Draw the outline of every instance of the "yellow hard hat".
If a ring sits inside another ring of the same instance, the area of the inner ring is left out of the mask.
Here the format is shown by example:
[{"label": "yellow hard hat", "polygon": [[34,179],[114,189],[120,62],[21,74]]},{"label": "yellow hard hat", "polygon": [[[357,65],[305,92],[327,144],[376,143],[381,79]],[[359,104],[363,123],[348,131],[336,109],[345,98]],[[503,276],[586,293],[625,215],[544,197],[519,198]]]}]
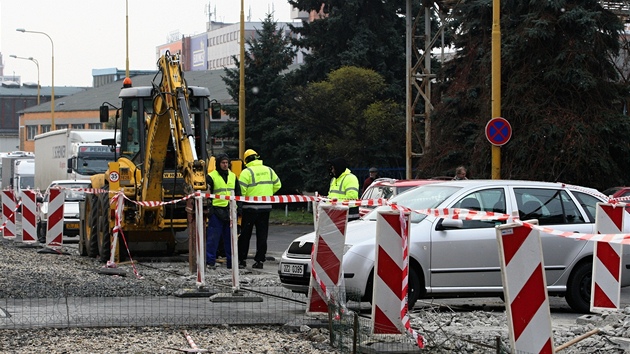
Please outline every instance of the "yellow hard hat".
[{"label": "yellow hard hat", "polygon": [[243,158],[246,162],[248,158],[248,157],[254,155],[258,155],[257,152],[252,149],[247,149],[244,153]]}]

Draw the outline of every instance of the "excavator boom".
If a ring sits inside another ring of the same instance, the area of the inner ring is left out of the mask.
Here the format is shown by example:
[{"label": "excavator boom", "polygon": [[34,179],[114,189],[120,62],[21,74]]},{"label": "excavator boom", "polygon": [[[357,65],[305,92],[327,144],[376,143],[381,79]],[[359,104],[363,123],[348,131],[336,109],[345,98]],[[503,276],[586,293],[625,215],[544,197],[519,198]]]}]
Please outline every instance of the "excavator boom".
[{"label": "excavator boom", "polygon": [[[149,86],[133,86],[130,79],[126,79],[120,93],[121,107],[117,111],[117,123],[119,131],[118,158],[110,167],[106,174],[92,177],[92,187],[106,190],[112,187],[123,192],[126,198],[121,223],[127,243],[132,250],[149,251],[187,251],[187,247],[177,250],[176,234],[192,229],[190,217],[184,197],[198,190],[207,190],[206,182],[210,119],[220,117],[220,107],[217,103],[211,104],[209,90],[203,87],[188,86],[180,66],[179,54],[171,55],[168,51],[157,61],[158,71]],[[84,248],[81,254],[93,256],[97,253],[103,261],[109,258],[110,234],[117,221],[109,202],[112,193],[104,193],[87,199],[81,211],[85,222],[81,227],[80,245]],[[107,121],[109,115],[107,107],[101,107],[101,121]],[[118,111],[123,112],[118,120]],[[110,177],[117,176],[115,181]]]}]

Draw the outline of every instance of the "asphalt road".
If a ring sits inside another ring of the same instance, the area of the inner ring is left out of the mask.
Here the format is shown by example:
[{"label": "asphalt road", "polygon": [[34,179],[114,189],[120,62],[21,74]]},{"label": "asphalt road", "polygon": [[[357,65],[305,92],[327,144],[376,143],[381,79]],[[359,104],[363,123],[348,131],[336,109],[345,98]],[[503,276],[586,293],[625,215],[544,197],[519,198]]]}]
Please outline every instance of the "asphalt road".
[{"label": "asphalt road", "polygon": [[[268,243],[267,241],[268,249],[268,256],[279,258],[284,251],[290,244],[292,240],[307,233],[314,231],[313,225],[285,225],[273,224],[269,226]],[[255,248],[255,231],[251,241],[250,249]]]}]

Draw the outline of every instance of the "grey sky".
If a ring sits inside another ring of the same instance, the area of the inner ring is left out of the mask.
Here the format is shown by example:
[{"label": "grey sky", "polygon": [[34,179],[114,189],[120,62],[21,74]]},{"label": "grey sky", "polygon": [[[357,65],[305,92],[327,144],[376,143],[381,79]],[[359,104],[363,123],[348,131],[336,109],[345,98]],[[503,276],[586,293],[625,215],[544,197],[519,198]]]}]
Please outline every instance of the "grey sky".
[{"label": "grey sky", "polygon": [[[32,61],[13,58],[9,56],[32,57],[39,62],[40,82],[42,86],[50,86],[52,79],[52,56],[50,40],[42,34],[16,32],[16,28],[44,32],[50,36],[54,44],[55,76],[55,86],[92,86],[92,69],[116,68],[124,70],[126,66],[126,2],[128,6],[129,38],[129,69],[146,70],[155,69],[156,46],[166,43],[170,33],[178,32],[182,35],[192,35],[204,32],[208,18],[207,9],[209,4],[212,12],[216,12],[212,19],[221,22],[238,22],[240,18],[240,0],[189,0],[181,1],[151,0],[117,0],[101,1],[79,0],[0,0],[0,48],[3,58],[5,76],[21,76],[22,82],[37,82],[37,67]],[[244,0],[246,19],[251,14],[251,21],[260,21],[269,12],[273,10],[277,21],[290,22],[290,7],[286,0]]]}]

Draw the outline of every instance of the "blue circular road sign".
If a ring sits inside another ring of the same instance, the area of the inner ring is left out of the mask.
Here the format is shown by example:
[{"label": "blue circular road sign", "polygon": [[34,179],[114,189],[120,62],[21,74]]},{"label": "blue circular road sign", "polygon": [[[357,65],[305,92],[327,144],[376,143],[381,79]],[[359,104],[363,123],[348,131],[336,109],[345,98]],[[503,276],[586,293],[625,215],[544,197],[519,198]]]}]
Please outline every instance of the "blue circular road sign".
[{"label": "blue circular road sign", "polygon": [[512,134],[512,130],[511,126],[507,120],[501,117],[497,117],[491,119],[487,124],[485,129],[486,137],[490,143],[496,146],[501,146],[507,143],[510,139]]}]

